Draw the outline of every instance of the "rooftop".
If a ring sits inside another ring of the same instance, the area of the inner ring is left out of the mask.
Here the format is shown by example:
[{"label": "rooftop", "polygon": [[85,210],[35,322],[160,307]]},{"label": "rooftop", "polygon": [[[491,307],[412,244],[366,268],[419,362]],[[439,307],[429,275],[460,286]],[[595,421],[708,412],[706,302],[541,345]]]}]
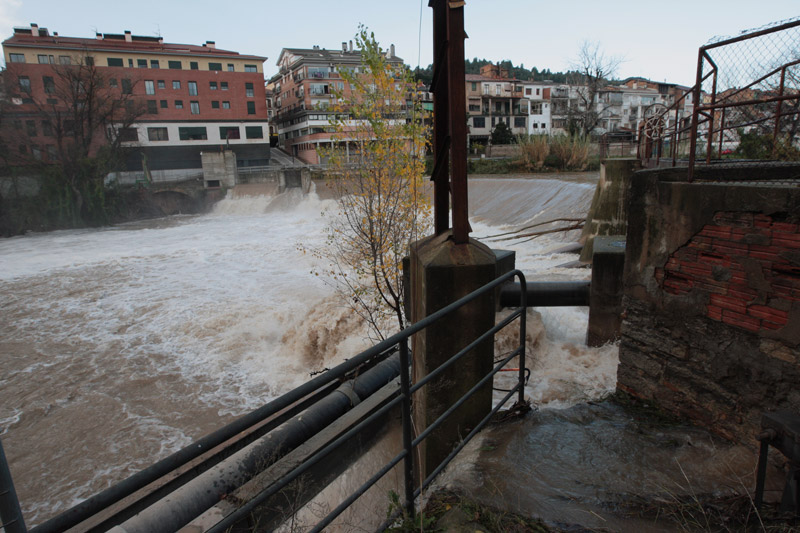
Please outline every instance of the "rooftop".
[{"label": "rooftop", "polygon": [[202,45],[197,45],[173,43],[165,43],[161,36],[145,36],[133,35],[128,30],[121,34],[97,33],[95,38],[64,37],[55,32],[51,35],[47,28],[40,28],[34,23],[30,27],[14,28],[14,35],[1,43],[5,47],[54,48],[84,50],[129,52],[133,51],[155,53],[182,55],[205,55],[211,57],[234,57],[264,61],[266,57],[251,55],[242,55],[234,51],[218,49],[214,41],[207,41]]}]

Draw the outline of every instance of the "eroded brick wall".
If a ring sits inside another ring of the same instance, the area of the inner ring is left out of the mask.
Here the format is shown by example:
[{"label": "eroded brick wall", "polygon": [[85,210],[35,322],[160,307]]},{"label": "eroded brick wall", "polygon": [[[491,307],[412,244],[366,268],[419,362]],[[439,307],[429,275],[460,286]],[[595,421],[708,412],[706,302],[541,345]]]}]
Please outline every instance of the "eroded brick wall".
[{"label": "eroded brick wall", "polygon": [[763,411],[779,408],[800,412],[800,188],[793,184],[686,183],[665,172],[647,171],[635,175],[631,185],[623,305],[626,315],[622,327],[618,389],[654,401],[667,410],[706,426],[731,439],[752,443]]},{"label": "eroded brick wall", "polygon": [[[674,295],[683,295],[693,291],[704,292],[709,296],[705,311],[706,317],[752,332],[781,330],[787,326],[792,303],[800,301],[800,234],[797,223],[784,222],[772,216],[759,213],[726,211],[715,213],[712,224],[707,224],[684,246],[671,255],[664,267],[655,269],[655,277],[664,291]],[[780,218],[786,220],[790,215],[783,213]]]}]

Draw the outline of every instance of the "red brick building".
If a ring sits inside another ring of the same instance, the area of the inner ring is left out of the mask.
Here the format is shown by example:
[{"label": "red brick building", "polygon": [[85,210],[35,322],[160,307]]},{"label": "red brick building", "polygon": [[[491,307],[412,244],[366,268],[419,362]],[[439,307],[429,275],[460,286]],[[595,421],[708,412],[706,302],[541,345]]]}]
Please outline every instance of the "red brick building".
[{"label": "red brick building", "polygon": [[263,165],[269,162],[269,134],[263,72],[263,57],[218,49],[212,40],[200,45],[165,43],[161,37],[137,36],[127,31],[123,34],[97,34],[95,38],[64,37],[33,24],[28,28],[15,28],[14,35],[3,42],[8,77],[21,87],[23,98],[12,98],[8,108],[23,131],[24,143],[9,148],[46,160],[53,151],[54,139],[41,112],[43,105],[57,105],[53,88],[58,81],[59,71],[74,65],[91,64],[101,70],[108,94],[127,94],[143,106],[143,113],[132,126],[121,133],[127,146],[131,148],[126,170],[141,171],[145,160],[149,171],[170,171],[201,168],[200,153],[205,150],[219,150],[226,145],[235,152],[240,166]]}]

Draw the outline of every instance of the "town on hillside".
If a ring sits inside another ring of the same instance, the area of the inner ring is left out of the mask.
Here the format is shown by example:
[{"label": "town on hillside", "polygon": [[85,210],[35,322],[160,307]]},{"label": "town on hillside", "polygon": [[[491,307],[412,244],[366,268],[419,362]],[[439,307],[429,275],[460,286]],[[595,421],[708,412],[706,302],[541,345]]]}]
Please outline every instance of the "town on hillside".
[{"label": "town on hillside", "polygon": [[[324,163],[318,148],[331,146],[330,116],[336,94],[348,94],[349,89],[340,74],[344,68],[358,73],[362,56],[351,40],[332,50],[320,46],[281,49],[277,59],[278,73],[266,80],[263,67],[266,57],[218,48],[212,40],[199,45],[171,44],[160,37],[104,33],[91,37],[67,37],[33,24],[14,30],[14,35],[2,42],[7,69],[3,73],[5,159],[7,164],[59,159],[59,136],[68,133],[70,123],[66,118],[70,95],[60,94],[66,65],[90,66],[130,110],[135,102],[142,108],[117,117],[117,130],[101,139],[92,138],[92,144],[115,143],[130,148],[117,178],[130,184],[142,179],[175,180],[189,176],[201,168],[201,153],[224,146],[235,153],[238,167],[258,167],[288,159],[312,165]],[[618,82],[578,71],[569,80],[558,72],[560,81],[528,81],[512,77],[506,63],[481,65],[479,74],[466,74],[466,102],[470,145],[477,148],[490,143],[498,127],[514,136],[522,135],[580,133],[596,136],[608,133],[623,139],[635,138],[647,118],[679,102],[679,110],[668,120],[684,122],[691,116],[693,103],[687,86],[633,77]],[[419,81],[415,96],[428,111],[433,109],[430,88]],[[392,44],[386,52],[388,64],[400,67],[403,63]]]}]

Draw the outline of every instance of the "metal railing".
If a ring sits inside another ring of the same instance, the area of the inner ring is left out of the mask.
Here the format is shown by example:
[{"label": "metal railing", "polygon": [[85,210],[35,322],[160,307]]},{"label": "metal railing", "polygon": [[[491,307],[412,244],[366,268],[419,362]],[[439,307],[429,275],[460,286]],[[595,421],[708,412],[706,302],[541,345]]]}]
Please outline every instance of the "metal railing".
[{"label": "metal railing", "polygon": [[[522,272],[515,270],[499,277],[495,280],[282,396],[193,443],[179,451],[32,529],[31,533],[51,533],[63,531],[74,527],[170,474],[179,473],[167,483],[124,510],[123,516],[131,516],[179,487],[331,393],[343,379],[358,373],[366,365],[373,365],[385,359],[395,348],[399,350],[401,373],[398,395],[362,421],[213,526],[209,531],[219,533],[243,519],[266,500],[286,487],[374,421],[382,418],[392,409],[399,407],[402,411],[403,427],[403,450],[322,520],[312,531],[320,531],[398,464],[404,462],[405,511],[413,516],[415,499],[481,428],[516,394],[518,404],[524,404],[525,366],[525,316],[527,301],[526,281]],[[408,338],[516,277],[520,280],[520,307],[416,383],[411,384]],[[412,395],[449,370],[471,351],[518,318],[519,322],[519,346],[494,366],[491,371],[415,438],[412,434],[411,407]],[[499,402],[428,476],[418,487],[414,486],[414,449],[474,394],[483,387],[490,386],[494,376],[514,358],[518,358],[518,381]],[[11,524],[13,508],[19,508],[10,475],[0,477],[0,503],[3,509],[10,509],[7,526]],[[218,450],[214,449],[242,434],[246,437]],[[116,524],[106,521],[92,529],[104,530]],[[20,512],[18,526],[14,533],[26,531]],[[4,455],[0,455],[0,472],[8,470]],[[381,526],[381,531],[391,524],[390,519]]]},{"label": "metal railing", "polygon": [[[458,453],[514,395],[518,395],[518,404],[524,404],[525,366],[525,322],[526,294],[524,273],[516,270],[506,274],[367,350],[357,357],[363,357],[373,353],[381,353],[395,346],[399,348],[401,373],[400,394],[321,450],[311,458],[288,473],[211,528],[207,533],[222,533],[241,520],[245,519],[262,504],[301,476],[373,422],[385,416],[394,408],[400,407],[402,412],[403,436],[403,450],[382,467],[311,529],[311,533],[320,532],[397,465],[403,461],[404,493],[404,510],[412,518],[414,514],[414,501],[420,494]],[[506,318],[484,333],[418,382],[411,384],[408,340],[411,336],[510,280],[518,277],[522,289],[520,293],[520,306]],[[412,438],[411,404],[413,394],[442,374],[481,343],[489,339],[516,319],[520,319],[520,339],[519,346],[495,365],[492,370],[416,437]],[[516,356],[518,360],[518,381],[502,399],[421,483],[419,487],[414,487],[414,449],[475,393],[490,383],[494,376]],[[393,516],[386,520],[377,530],[382,531],[389,527],[398,516]]]},{"label": "metal railing", "polygon": [[688,165],[688,180],[692,181],[697,163],[723,162],[734,165],[748,163],[754,160],[800,160],[799,137],[800,117],[800,18],[788,22],[776,24],[735,37],[716,41],[698,48],[696,84],[684,93],[668,108],[646,114],[640,127],[639,156],[645,167]]}]

